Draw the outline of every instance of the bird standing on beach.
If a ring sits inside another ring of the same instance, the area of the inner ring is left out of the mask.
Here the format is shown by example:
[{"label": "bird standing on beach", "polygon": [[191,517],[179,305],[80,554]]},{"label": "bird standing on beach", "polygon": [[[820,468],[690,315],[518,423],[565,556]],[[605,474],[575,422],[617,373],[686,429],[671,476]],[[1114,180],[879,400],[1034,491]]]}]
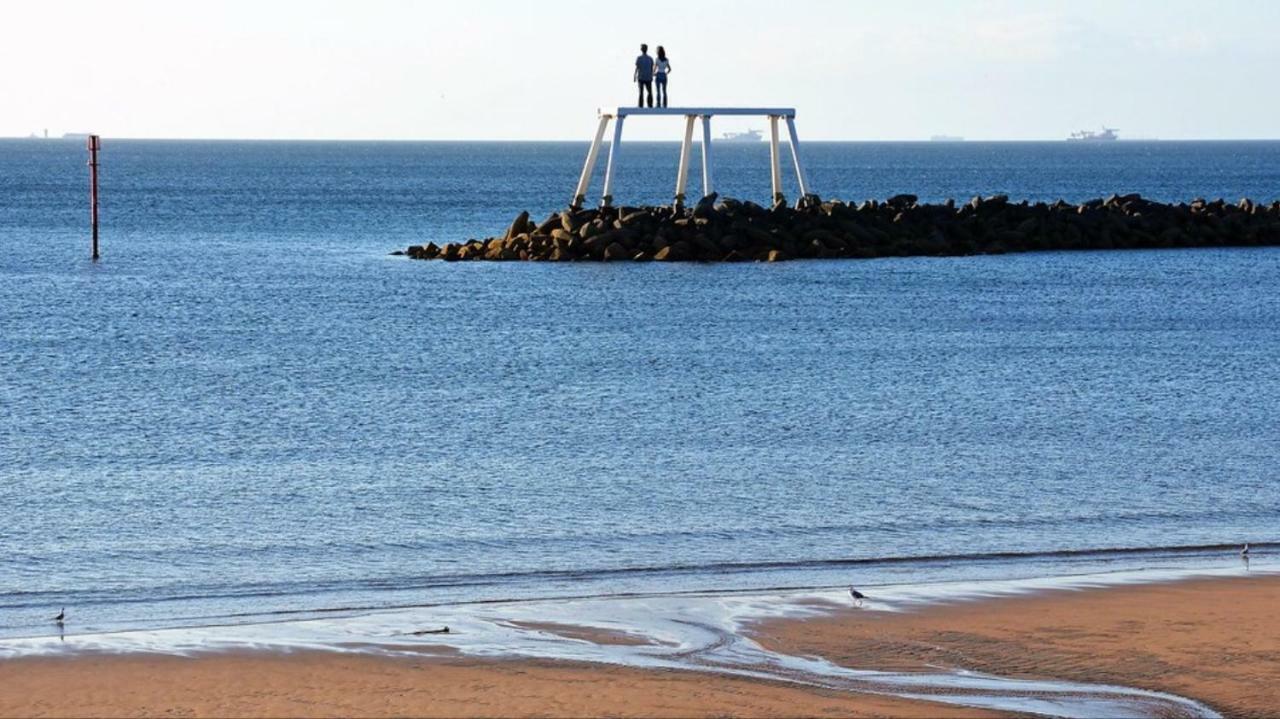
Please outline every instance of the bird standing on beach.
[{"label": "bird standing on beach", "polygon": [[1250,545],[1246,542],[1243,547],[1240,551],[1240,555],[1247,558],[1250,553]]},{"label": "bird standing on beach", "polygon": [[59,624],[63,624],[65,617],[65,607],[63,607],[57,615],[52,618],[52,620]]},{"label": "bird standing on beach", "polygon": [[857,605],[861,606],[863,598],[865,600],[865,595],[852,586],[850,586],[849,591],[851,596],[854,600]]}]

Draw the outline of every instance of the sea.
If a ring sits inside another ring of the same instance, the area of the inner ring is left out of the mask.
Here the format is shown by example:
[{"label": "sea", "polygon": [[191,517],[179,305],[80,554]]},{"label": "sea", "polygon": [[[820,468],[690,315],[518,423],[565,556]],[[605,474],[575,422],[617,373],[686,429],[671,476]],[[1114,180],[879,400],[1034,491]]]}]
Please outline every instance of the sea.
[{"label": "sea", "polygon": [[[0,140],[0,637],[46,636],[60,606],[87,632],[259,622],[376,609],[508,600],[1004,579],[1238,563],[1237,546],[1280,552],[1280,247],[1085,252],[744,264],[437,263],[391,255],[409,245],[499,235],[522,209],[540,219],[570,202],[587,143],[159,141],[103,139],[101,261],[90,262],[87,153],[79,141]],[[1162,201],[1280,199],[1280,142],[1120,142],[1106,143],[806,143],[801,147],[814,192],[853,201],[911,192],[927,202],[1005,193],[1015,201],[1073,201],[1134,192]],[[619,147],[615,196],[624,205],[671,202],[679,146],[636,142]],[[720,194],[764,203],[769,197],[768,147],[762,143],[715,143],[712,161]]]}]

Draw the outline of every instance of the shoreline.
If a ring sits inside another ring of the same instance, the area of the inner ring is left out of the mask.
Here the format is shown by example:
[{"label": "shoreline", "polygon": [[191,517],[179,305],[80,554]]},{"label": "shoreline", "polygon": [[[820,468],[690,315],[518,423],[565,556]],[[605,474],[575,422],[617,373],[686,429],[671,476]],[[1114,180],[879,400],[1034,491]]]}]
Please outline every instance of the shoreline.
[{"label": "shoreline", "polygon": [[[1274,619],[1254,613],[1222,615],[1231,608],[1268,607],[1280,598],[1280,576],[1268,573],[1244,576],[1236,569],[1136,572],[968,584],[867,587],[870,600],[854,607],[843,589],[778,594],[647,597],[460,606],[443,613],[428,609],[269,625],[137,632],[86,637],[0,641],[0,688],[0,715],[109,713],[145,697],[152,714],[163,703],[244,701],[217,687],[271,682],[258,690],[286,703],[240,704],[235,713],[322,715],[301,708],[354,696],[346,712],[458,715],[476,699],[454,685],[487,686],[526,702],[489,707],[487,713],[511,715],[613,713],[614,702],[624,702],[638,714],[678,716],[722,715],[750,705],[740,715],[885,714],[911,717],[919,700],[927,700],[923,716],[960,708],[1019,713],[1211,716],[1223,707],[1235,712],[1232,696],[1207,683],[1145,681],[1143,672],[1170,664],[1168,656],[1119,668],[1048,660],[1042,665],[1008,660],[1027,654],[1023,642],[1033,641],[1043,657],[1055,645],[1099,632],[1069,627],[1136,612],[1129,622],[1166,615],[1164,634],[1195,630],[1201,645],[1229,652],[1232,642],[1265,626],[1280,628]],[[51,691],[61,682],[80,682],[85,674],[114,678],[88,706]],[[137,677],[167,677],[165,687],[202,687],[165,698],[157,687],[135,687]],[[327,696],[314,676],[356,674],[337,695]],[[1018,634],[976,639],[1021,617],[1034,617]],[[968,645],[946,650],[959,636],[988,649],[970,666]],[[1263,677],[1280,674],[1280,659],[1259,656]],[[427,703],[363,704],[391,693]],[[1222,608],[1212,615],[1228,629],[1216,631],[1199,604]],[[430,617],[451,627],[450,634],[431,634]],[[567,681],[575,687],[570,705],[559,694]],[[1124,631],[1103,627],[1125,648]],[[1105,613],[1080,607],[1118,605]],[[1126,630],[1133,641],[1142,634],[1136,625]],[[1186,593],[1199,594],[1205,601],[1187,603]],[[223,677],[222,684],[205,682],[210,673]],[[877,639],[868,646],[867,628],[873,627]],[[1259,707],[1246,695],[1242,708]]]},{"label": "shoreline", "polygon": [[[81,608],[75,596],[34,599],[22,608],[26,619],[0,628],[0,659],[6,642],[52,636],[47,605],[71,607],[72,619],[64,628],[74,634],[108,634],[300,622],[390,611],[581,600],[626,600],[672,596],[790,594],[823,591],[855,577],[859,585],[921,585],[943,587],[959,582],[984,584],[1012,581],[1034,581],[1141,571],[1177,576],[1222,564],[1233,565],[1238,545],[1215,543],[1142,547],[1098,547],[1026,552],[988,552],[961,555],[905,556],[702,565],[644,566],[605,570],[532,572],[511,583],[512,575],[496,576],[486,585],[484,575],[462,575],[482,590],[459,594],[435,594],[436,587],[456,584],[457,576],[387,589],[375,594],[341,594],[340,590],[320,601],[284,592],[261,596],[257,605],[240,604],[225,613],[199,611],[209,598],[183,597],[188,610],[174,610],[165,598],[155,600],[156,608],[166,608],[147,619],[114,610],[119,606],[136,608],[138,600]],[[1261,553],[1255,568],[1269,569],[1267,557],[1280,554],[1280,543],[1264,540],[1252,544]]]}]

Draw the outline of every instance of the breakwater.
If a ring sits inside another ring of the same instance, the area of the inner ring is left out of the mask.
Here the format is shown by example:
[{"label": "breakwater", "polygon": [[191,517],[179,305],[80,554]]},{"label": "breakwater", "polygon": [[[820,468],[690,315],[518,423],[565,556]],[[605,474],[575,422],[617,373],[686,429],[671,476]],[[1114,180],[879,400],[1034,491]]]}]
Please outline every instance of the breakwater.
[{"label": "breakwater", "polygon": [[870,258],[897,256],[994,254],[1033,251],[1280,245],[1280,201],[1265,205],[1245,198],[1236,203],[1198,199],[1187,203],[1171,204],[1151,201],[1134,194],[1092,200],[1081,204],[1012,202],[1006,196],[976,197],[966,203],[919,204],[917,196],[907,194],[857,204],[813,199],[796,208],[780,205],[772,208],[711,195],[691,207],[611,207],[557,211],[538,224],[522,212],[501,236],[440,245],[415,245],[400,253],[416,259],[464,260],[615,261],[777,261],[801,258]]}]

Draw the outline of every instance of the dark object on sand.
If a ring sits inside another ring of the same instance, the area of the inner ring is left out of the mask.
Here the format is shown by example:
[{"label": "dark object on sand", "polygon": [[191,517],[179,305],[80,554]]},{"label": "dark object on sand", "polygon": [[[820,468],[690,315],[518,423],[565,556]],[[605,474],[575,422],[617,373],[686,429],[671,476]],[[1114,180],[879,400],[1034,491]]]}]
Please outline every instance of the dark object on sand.
[{"label": "dark object on sand", "polygon": [[443,628],[437,629],[416,631],[409,633],[413,636],[433,635],[444,634],[449,634],[450,630],[448,626],[444,626]]}]

